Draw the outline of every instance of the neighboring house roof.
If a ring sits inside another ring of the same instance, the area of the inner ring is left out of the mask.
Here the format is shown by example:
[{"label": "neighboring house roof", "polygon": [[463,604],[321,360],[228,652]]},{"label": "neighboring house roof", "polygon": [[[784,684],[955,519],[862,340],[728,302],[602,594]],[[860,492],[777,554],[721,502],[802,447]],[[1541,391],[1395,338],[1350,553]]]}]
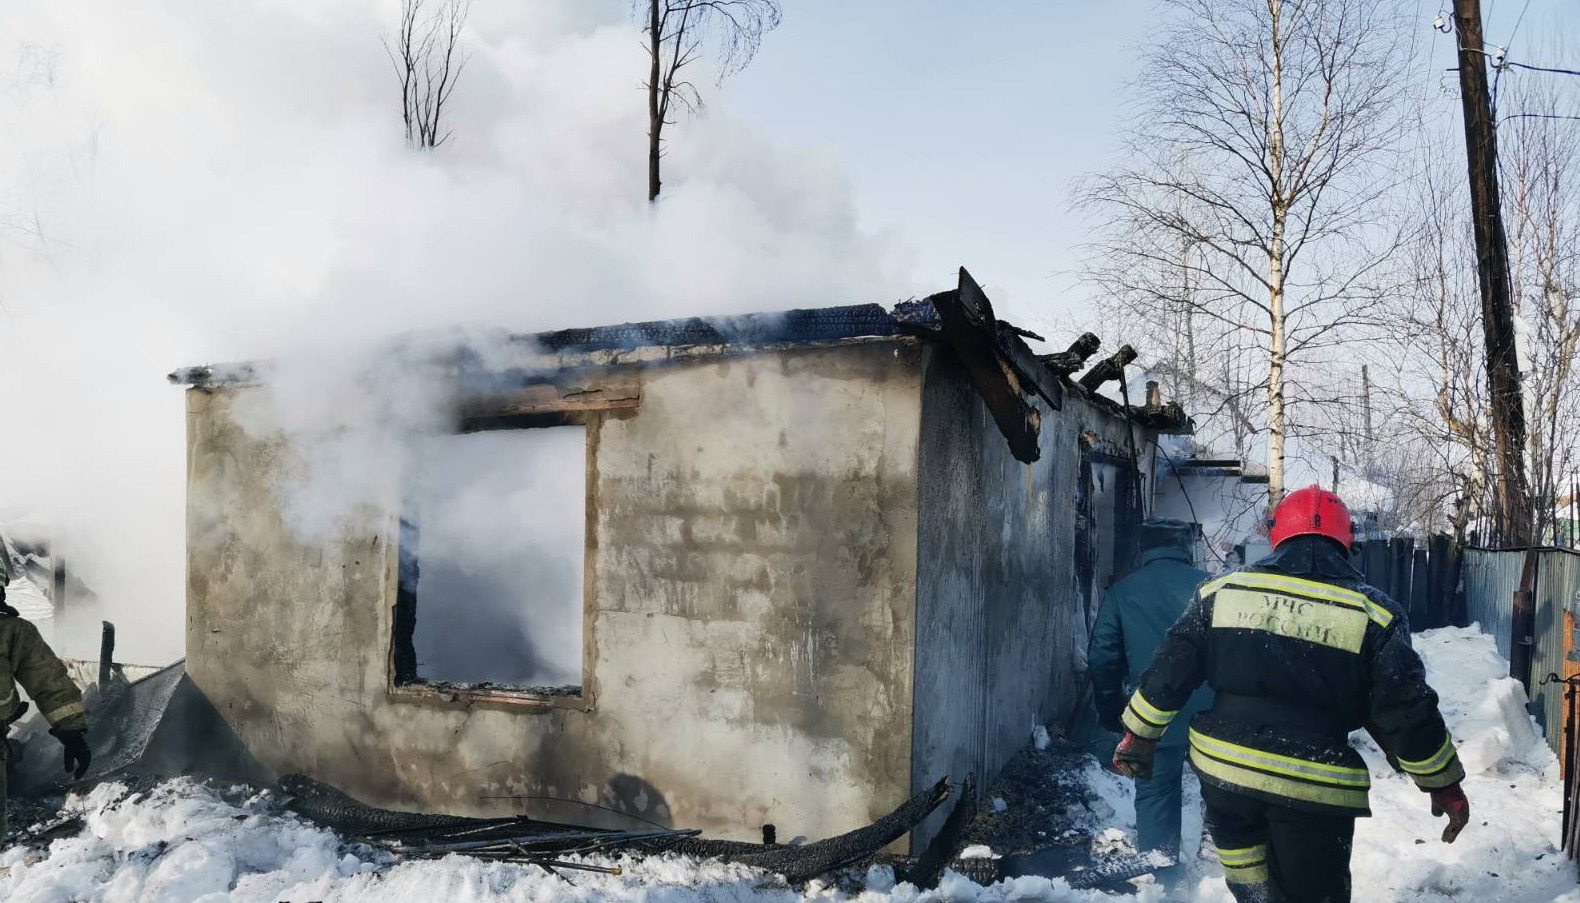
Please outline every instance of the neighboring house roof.
[{"label": "neighboring house roof", "polygon": [[[1149,399],[1146,405],[1123,406],[1096,391],[1103,382],[1119,377],[1135,353],[1127,345],[1111,358],[1098,360],[1078,381],[1070,378],[1098,348],[1096,336],[1085,335],[1069,351],[1038,357],[1023,340],[1038,337],[994,317],[991,303],[963,267],[958,288],[886,309],[877,303],[718,317],[698,317],[560,330],[533,334],[500,334],[513,355],[503,373],[497,361],[486,361],[463,341],[422,353],[420,340],[406,339],[391,349],[477,377],[468,387],[481,393],[500,388],[501,377],[524,384],[544,374],[582,367],[610,366],[779,348],[811,347],[908,336],[945,343],[955,350],[1018,460],[1036,461],[1041,417],[1030,400],[1035,395],[1058,411],[1067,393],[1077,394],[1111,416],[1126,417],[1157,432],[1190,432],[1191,423],[1179,406]],[[253,383],[266,379],[267,364],[238,363],[183,368],[168,375],[171,382],[194,387]]]}]

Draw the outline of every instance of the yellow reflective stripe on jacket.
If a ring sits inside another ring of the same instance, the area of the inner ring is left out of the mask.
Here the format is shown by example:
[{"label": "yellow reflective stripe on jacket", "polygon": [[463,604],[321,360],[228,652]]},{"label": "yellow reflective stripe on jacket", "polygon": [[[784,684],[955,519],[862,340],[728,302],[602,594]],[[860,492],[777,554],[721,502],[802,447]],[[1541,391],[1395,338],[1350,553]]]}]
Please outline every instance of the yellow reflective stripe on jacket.
[{"label": "yellow reflective stripe on jacket", "polygon": [[1280,574],[1248,572],[1239,572],[1232,575],[1232,582],[1243,586],[1286,589],[1364,609],[1368,598],[1362,593],[1326,583]]},{"label": "yellow reflective stripe on jacket", "polygon": [[1419,788],[1430,791],[1453,785],[1463,780],[1465,776],[1464,768],[1459,760],[1450,735],[1446,737],[1443,746],[1428,759],[1419,761],[1406,760],[1401,757],[1395,757],[1398,764],[1412,779]]},{"label": "yellow reflective stripe on jacket", "polygon": [[1157,724],[1168,725],[1178,713],[1178,710],[1168,711],[1159,709],[1146,700],[1139,690],[1131,698],[1131,704],[1136,707],[1138,712],[1150,721]]},{"label": "yellow reflective stripe on jacket", "polygon": [[1165,734],[1166,726],[1159,726],[1151,724],[1135,714],[1133,707],[1127,706],[1121,716],[1121,723],[1128,731],[1144,739],[1158,741]]},{"label": "yellow reflective stripe on jacket", "polygon": [[52,726],[74,715],[81,715],[85,713],[83,705],[79,702],[73,702],[45,713],[45,718]]},{"label": "yellow reflective stripe on jacket", "polygon": [[1391,624],[1395,616],[1384,607],[1371,600],[1370,598],[1365,598],[1365,606],[1369,617],[1381,627],[1386,628]]},{"label": "yellow reflective stripe on jacket", "polygon": [[1380,626],[1386,628],[1392,623],[1395,616],[1384,607],[1376,603],[1363,593],[1330,584],[1286,575],[1246,572],[1235,572],[1204,585],[1201,592],[1204,596],[1230,585],[1266,589],[1284,589],[1359,609]]},{"label": "yellow reflective stripe on jacket", "polygon": [[1217,758],[1227,760],[1238,765],[1301,779],[1351,787],[1370,787],[1370,775],[1366,769],[1320,763],[1255,749],[1220,740],[1190,729],[1190,741],[1192,746]]},{"label": "yellow reflective stripe on jacket", "polygon": [[1206,583],[1198,590],[1198,598],[1204,598],[1215,593],[1230,582],[1236,574],[1232,574],[1217,578]]},{"label": "yellow reflective stripe on jacket", "polygon": [[1456,755],[1451,737],[1446,736],[1442,747],[1429,758],[1419,761],[1411,761],[1398,756],[1397,760],[1403,770],[1414,775],[1426,775],[1434,773],[1445,767]]},{"label": "yellow reflective stripe on jacket", "polygon": [[1367,808],[1368,791],[1364,788],[1353,788],[1309,783],[1223,762],[1193,746],[1190,755],[1193,767],[1200,773],[1227,784],[1272,795],[1276,797],[1325,805],[1338,808],[1363,810]]},{"label": "yellow reflective stripe on jacket", "polygon": [[1144,739],[1157,740],[1161,737],[1178,712],[1161,710],[1147,701],[1138,690],[1132,697],[1121,717],[1121,722],[1131,732]]},{"label": "yellow reflective stripe on jacket", "polygon": [[1462,765],[1456,756],[1443,771],[1430,775],[1421,775],[1411,774],[1410,776],[1418,788],[1428,791],[1444,788],[1459,783],[1465,779],[1466,774]]}]

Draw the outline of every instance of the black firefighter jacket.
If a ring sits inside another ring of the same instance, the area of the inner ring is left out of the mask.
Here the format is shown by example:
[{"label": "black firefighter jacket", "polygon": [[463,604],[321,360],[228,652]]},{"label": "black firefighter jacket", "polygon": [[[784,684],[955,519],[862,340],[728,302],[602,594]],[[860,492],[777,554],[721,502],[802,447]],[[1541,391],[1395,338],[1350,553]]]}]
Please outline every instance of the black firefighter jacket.
[{"label": "black firefighter jacket", "polygon": [[1190,605],[1167,634],[1121,719],[1129,730],[1143,738],[1158,739],[1197,686],[1206,681],[1217,694],[1211,708],[1193,718],[1190,727],[1191,761],[1201,780],[1221,788],[1295,808],[1335,814],[1367,815],[1370,778],[1362,757],[1348,744],[1349,733],[1365,726],[1423,791],[1458,783],[1465,775],[1418,656],[1411,647],[1405,614],[1390,598],[1364,582],[1335,543],[1318,536],[1292,538],[1264,560],[1201,585]]}]

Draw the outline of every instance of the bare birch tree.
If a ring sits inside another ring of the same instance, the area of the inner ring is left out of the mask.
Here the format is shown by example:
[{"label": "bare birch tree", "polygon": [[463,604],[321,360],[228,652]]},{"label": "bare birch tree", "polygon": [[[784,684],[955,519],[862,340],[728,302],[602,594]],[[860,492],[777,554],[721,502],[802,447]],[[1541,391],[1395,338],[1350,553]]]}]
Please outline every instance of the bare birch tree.
[{"label": "bare birch tree", "polygon": [[1271,504],[1284,494],[1286,439],[1290,434],[1295,369],[1303,359],[1334,348],[1353,327],[1368,325],[1386,293],[1384,261],[1401,240],[1385,217],[1411,47],[1394,4],[1381,0],[1164,0],[1164,18],[1141,55],[1143,73],[1133,86],[1134,125],[1127,131],[1121,164],[1080,184],[1077,203],[1095,219],[1099,236],[1089,248],[1088,278],[1115,300],[1145,315],[1165,302],[1188,307],[1194,317],[1253,343],[1261,355]]},{"label": "bare birch tree", "polygon": [[707,45],[712,44],[716,53],[718,81],[738,72],[751,62],[760,46],[763,34],[778,26],[782,14],[777,0],[633,0],[633,13],[643,25],[650,66],[645,88],[648,98],[648,201],[655,201],[661,190],[661,164],[664,128],[675,123],[677,111],[696,113],[704,106],[700,89],[689,79],[687,70],[701,59]]},{"label": "bare birch tree", "polygon": [[467,56],[459,50],[459,39],[469,13],[470,0],[437,0],[431,7],[427,0],[402,0],[400,18],[394,37],[386,36],[384,45],[401,87],[402,114],[407,144],[413,148],[430,149],[440,146],[451,137],[452,131],[443,123],[446,106],[467,61]]}]

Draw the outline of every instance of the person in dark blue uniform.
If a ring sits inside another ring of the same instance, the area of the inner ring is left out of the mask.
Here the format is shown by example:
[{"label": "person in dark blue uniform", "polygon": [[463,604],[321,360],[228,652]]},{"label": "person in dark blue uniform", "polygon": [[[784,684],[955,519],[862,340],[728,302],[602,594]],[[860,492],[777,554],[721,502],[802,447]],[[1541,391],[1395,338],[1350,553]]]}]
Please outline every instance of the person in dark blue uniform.
[{"label": "person in dark blue uniform", "polygon": [[[1195,525],[1175,520],[1146,521],[1139,530],[1140,566],[1106,590],[1088,648],[1088,665],[1100,727],[1117,735],[1125,732],[1121,720],[1130,692],[1141,685],[1141,677],[1170,627],[1177,621],[1210,574],[1192,565]],[[1177,859],[1181,840],[1183,770],[1188,748],[1188,716],[1165,730],[1154,756],[1152,776],[1136,781],[1136,810],[1138,845],[1142,851],[1156,850]],[[1181,710],[1187,716],[1206,709],[1213,697],[1209,688],[1201,687],[1192,694]]]}]

